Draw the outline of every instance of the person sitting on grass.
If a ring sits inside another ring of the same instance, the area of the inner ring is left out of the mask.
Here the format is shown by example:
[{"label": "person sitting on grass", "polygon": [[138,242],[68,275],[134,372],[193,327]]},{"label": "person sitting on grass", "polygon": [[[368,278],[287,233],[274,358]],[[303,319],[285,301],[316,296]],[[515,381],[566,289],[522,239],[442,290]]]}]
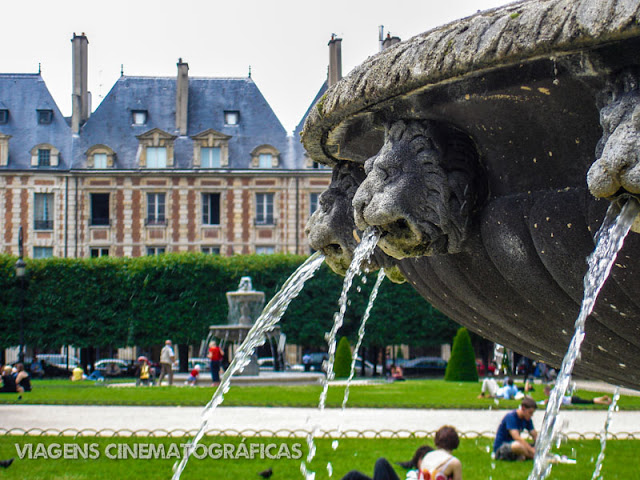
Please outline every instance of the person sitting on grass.
[{"label": "person sitting on grass", "polygon": [[[534,445],[537,438],[538,434],[533,425],[532,417],[537,407],[536,403],[531,397],[526,397],[522,399],[519,408],[505,415],[500,424],[497,431],[494,443],[494,454],[496,460],[504,460],[509,461],[533,459],[535,453],[535,449]],[[534,440],[534,444],[530,444],[521,437],[521,433],[526,429]]]},{"label": "person sitting on grass", "polygon": [[16,369],[15,380],[17,388],[21,388],[23,392],[31,392],[31,387],[30,378],[29,374],[25,371],[23,363],[17,363],[15,366]]},{"label": "person sitting on grass", "polygon": [[435,444],[438,449],[428,453],[422,458],[419,468],[421,476],[425,480],[462,480],[462,464],[460,460],[452,455],[452,451],[456,449],[459,445],[459,437],[455,428],[451,426],[443,426],[436,432],[435,439]]},{"label": "person sitting on grass", "polygon": [[[341,480],[400,480],[392,465],[384,458],[379,458],[375,463],[373,477],[370,477],[358,471],[353,470],[347,473]],[[406,476],[406,480],[418,480],[418,469],[420,462],[425,455],[434,449],[428,445],[423,445],[416,450],[411,460],[404,462],[400,462],[397,464],[408,470]]]},{"label": "person sitting on grass", "polygon": [[86,375],[84,374],[84,370],[78,365],[72,370],[72,374],[70,378],[71,381],[81,381],[86,379]]},{"label": "person sitting on grass", "polygon": [[[590,404],[609,405],[613,402],[610,397],[606,395],[600,397],[596,397],[592,399],[584,399],[578,396],[574,395],[564,395],[561,400],[561,404],[565,406],[575,405],[582,404]],[[547,397],[543,400],[539,402],[539,404],[546,405],[552,389],[552,387],[548,385],[545,385],[544,392]]]},{"label": "person sitting on grass", "polygon": [[2,369],[2,387],[0,387],[0,393],[17,393],[22,391],[21,387],[17,386],[15,378],[12,373],[12,367],[6,364]]},{"label": "person sitting on grass", "polygon": [[391,378],[394,381],[405,381],[405,379],[403,375],[403,369],[398,365],[392,364],[390,368]]},{"label": "person sitting on grass", "polygon": [[142,384],[146,386],[150,386],[150,377],[151,375],[149,362],[146,356],[138,356],[138,363],[136,367],[136,388]]},{"label": "person sitting on grass", "polygon": [[486,377],[483,381],[480,394],[477,398],[487,398],[485,397],[509,400],[512,399],[520,399],[524,397],[524,395],[515,385],[513,379],[509,378],[505,381],[504,387],[499,387],[495,379]]}]

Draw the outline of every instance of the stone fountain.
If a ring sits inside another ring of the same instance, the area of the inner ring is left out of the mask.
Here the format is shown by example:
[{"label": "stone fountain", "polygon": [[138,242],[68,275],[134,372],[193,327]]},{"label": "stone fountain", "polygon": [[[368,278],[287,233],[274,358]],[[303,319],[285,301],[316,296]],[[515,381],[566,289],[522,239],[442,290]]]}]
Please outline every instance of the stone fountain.
[{"label": "stone fountain", "polygon": [[[313,248],[326,254],[329,266],[344,274],[360,231],[372,225],[382,231],[375,260],[397,281],[407,280],[420,294],[449,317],[485,337],[533,358],[558,367],[568,346],[582,298],[586,259],[594,247],[594,237],[610,202],[640,191],[640,0],[540,0],[515,3],[468,17],[409,39],[371,57],[328,91],[310,112],[303,133],[303,143],[314,160],[333,167],[333,178],[306,230]],[[640,236],[631,233],[587,323],[587,335],[575,373],[640,389]],[[640,232],[638,219],[632,230]]]},{"label": "stone fountain", "polygon": [[[210,325],[210,337],[220,338],[222,347],[229,345],[238,345],[244,341],[250,329],[263,310],[265,299],[264,292],[253,290],[251,277],[242,277],[237,290],[226,293],[229,311],[227,319],[228,323],[224,325]],[[259,374],[259,368],[255,352],[249,363],[239,375],[254,376]],[[267,337],[279,337],[279,326],[267,333]]]}]

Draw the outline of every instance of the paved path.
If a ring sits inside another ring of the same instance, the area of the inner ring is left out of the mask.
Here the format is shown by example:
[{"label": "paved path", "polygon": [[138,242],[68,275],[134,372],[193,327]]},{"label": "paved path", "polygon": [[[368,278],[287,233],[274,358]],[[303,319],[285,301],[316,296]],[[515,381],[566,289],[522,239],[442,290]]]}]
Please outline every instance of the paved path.
[{"label": "paved path", "polygon": [[[222,407],[215,412],[209,423],[209,430],[229,431],[258,430],[276,431],[280,430],[295,431],[301,436],[317,426],[324,432],[347,431],[351,430],[377,432],[387,435],[395,431],[413,432],[420,431],[433,432],[445,423],[453,425],[463,432],[493,433],[506,411],[502,410],[428,410],[406,409],[348,409],[344,415],[340,409],[326,409],[322,412],[313,408]],[[202,409],[198,407],[144,407],[10,405],[0,407],[0,433],[14,429],[19,433],[31,429],[53,429],[71,435],[77,431],[87,429],[140,430],[195,431],[199,428]],[[561,411],[561,421],[568,421],[565,431],[592,437],[602,430],[608,410],[604,409],[595,411]],[[610,430],[613,433],[640,432],[640,412],[621,411],[615,414]],[[544,412],[540,411],[534,415],[534,424],[540,428]]]}]

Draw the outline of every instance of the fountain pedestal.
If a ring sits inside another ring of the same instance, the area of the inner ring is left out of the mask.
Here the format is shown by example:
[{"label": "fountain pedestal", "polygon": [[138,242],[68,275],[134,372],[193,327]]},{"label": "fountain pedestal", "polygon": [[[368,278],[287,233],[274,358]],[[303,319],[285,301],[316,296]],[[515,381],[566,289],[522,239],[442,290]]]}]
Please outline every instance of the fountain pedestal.
[{"label": "fountain pedestal", "polygon": [[[253,290],[251,279],[250,277],[242,277],[237,291],[230,291],[226,293],[229,311],[228,314],[228,323],[224,325],[210,325],[210,335],[220,339],[222,348],[228,345],[238,345],[243,342],[254,323],[261,313],[264,306],[265,298],[264,292],[257,291]],[[257,355],[254,353],[248,365],[237,375],[251,376],[255,376],[259,375],[259,367],[257,361]],[[276,327],[267,334],[270,337],[278,337],[280,332],[279,327]]]}]

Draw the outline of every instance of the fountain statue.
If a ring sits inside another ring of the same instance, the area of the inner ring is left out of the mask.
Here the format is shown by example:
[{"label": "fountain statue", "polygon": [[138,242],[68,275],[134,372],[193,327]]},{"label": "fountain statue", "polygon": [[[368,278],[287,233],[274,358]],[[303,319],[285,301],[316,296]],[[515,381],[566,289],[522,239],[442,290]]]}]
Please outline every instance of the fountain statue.
[{"label": "fountain statue", "polygon": [[[313,160],[333,167],[333,177],[306,229],[313,248],[323,252],[330,267],[343,274],[351,260],[356,236],[370,226],[378,229],[380,238],[374,260],[396,281],[406,281],[444,314],[483,336],[534,359],[559,366],[573,334],[573,325],[581,305],[587,256],[594,250],[594,237],[610,203],[640,191],[640,0],[539,0],[514,3],[465,18],[391,46],[367,60],[329,90],[312,109],[305,124],[302,141]],[[631,233],[627,239],[589,319],[576,373],[640,389],[640,254],[640,236]],[[631,230],[640,233],[640,222],[637,218]]]},{"label": "fountain statue", "polygon": [[[220,339],[223,348],[229,345],[237,345],[243,342],[252,326],[263,310],[265,299],[265,293],[253,290],[251,277],[242,277],[237,290],[226,292],[229,311],[226,325],[210,325],[210,336]],[[259,375],[259,370],[256,353],[254,353],[250,361],[239,375]],[[277,326],[265,335],[278,338],[280,332]]]}]

